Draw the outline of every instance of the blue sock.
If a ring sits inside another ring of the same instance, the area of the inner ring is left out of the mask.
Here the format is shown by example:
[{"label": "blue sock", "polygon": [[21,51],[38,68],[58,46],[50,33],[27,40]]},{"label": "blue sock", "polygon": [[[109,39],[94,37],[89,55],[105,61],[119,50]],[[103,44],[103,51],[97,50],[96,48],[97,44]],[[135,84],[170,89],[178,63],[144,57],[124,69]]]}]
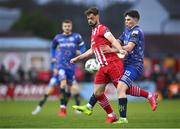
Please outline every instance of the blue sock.
[{"label": "blue sock", "polygon": [[127,98],[119,98],[119,111],[120,117],[125,118],[126,118],[127,106]]},{"label": "blue sock", "polygon": [[39,102],[39,106],[42,107],[46,101],[48,97],[48,96],[49,95],[45,94],[43,99]]},{"label": "blue sock", "polygon": [[66,105],[66,98],[67,100],[65,89],[60,88],[60,93],[61,97],[60,100],[61,105]]},{"label": "blue sock", "polygon": [[66,94],[66,99],[65,104],[66,106],[71,96],[71,93],[69,92],[64,93]]},{"label": "blue sock", "polygon": [[80,104],[80,96],[81,95],[78,94],[74,95],[75,103],[75,104],[79,106]]},{"label": "blue sock", "polygon": [[94,106],[97,102],[97,99],[94,94],[93,94],[90,99],[89,102],[89,103],[93,108]]}]

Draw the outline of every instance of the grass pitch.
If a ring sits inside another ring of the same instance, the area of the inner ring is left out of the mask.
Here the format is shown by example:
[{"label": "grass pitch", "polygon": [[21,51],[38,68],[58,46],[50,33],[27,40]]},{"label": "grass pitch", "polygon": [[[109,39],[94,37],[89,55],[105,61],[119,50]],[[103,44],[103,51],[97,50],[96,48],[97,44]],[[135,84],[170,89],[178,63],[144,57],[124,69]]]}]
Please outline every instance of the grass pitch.
[{"label": "grass pitch", "polygon": [[[166,100],[159,103],[157,111],[152,112],[148,103],[143,101],[144,102],[128,102],[128,117],[129,123],[124,125],[114,125],[105,123],[105,113],[98,104],[95,106],[94,111],[92,116],[87,116],[83,114],[79,115],[74,113],[73,109],[70,107],[75,103],[71,100],[68,107],[68,115],[66,118],[62,118],[57,115],[59,109],[59,105],[58,101],[48,101],[44,106],[40,113],[38,115],[34,116],[31,115],[32,110],[36,107],[37,103],[36,101],[0,101],[0,128],[57,128],[118,128],[122,127],[133,128],[180,128],[180,100]],[[115,112],[118,114],[117,106],[117,102],[111,102],[112,105]],[[84,100],[82,103],[83,104],[87,103]]]}]

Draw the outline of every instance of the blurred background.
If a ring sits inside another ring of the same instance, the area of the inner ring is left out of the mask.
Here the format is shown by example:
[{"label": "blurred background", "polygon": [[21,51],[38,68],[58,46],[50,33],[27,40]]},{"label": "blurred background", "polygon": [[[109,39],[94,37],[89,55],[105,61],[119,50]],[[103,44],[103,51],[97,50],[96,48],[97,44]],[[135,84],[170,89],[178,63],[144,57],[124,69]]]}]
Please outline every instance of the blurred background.
[{"label": "blurred background", "polygon": [[[88,7],[95,6],[100,9],[101,23],[106,24],[117,39],[124,29],[124,20],[123,13],[129,9],[136,9],[141,13],[140,25],[145,34],[145,58],[144,63],[145,65],[144,76],[136,82],[143,88],[149,91],[156,91],[159,93],[160,99],[173,99],[180,98],[180,19],[180,0],[0,0],[0,100],[13,99],[39,99],[44,93],[51,75],[50,69],[50,47],[52,39],[56,34],[61,32],[61,22],[66,19],[69,19],[73,21],[73,31],[80,33],[85,41],[87,48],[90,46],[90,40],[91,30],[88,26],[84,12]],[[81,87],[81,96],[87,100],[92,93],[92,88],[93,74],[87,73],[84,69],[84,61],[78,64],[76,71],[76,78]],[[106,93],[111,99],[115,99],[115,89],[111,88],[107,88]],[[58,93],[58,89],[53,95],[56,96]]]}]

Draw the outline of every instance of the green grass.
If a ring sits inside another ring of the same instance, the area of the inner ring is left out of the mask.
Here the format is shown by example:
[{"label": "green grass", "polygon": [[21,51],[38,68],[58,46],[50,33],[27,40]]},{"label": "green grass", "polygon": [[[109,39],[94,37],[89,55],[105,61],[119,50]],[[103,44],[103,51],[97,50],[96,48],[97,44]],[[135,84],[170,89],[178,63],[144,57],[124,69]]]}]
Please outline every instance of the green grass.
[{"label": "green grass", "polygon": [[[57,114],[59,107],[58,101],[48,101],[45,105],[40,114],[36,116],[31,116],[31,112],[35,107],[37,103],[36,101],[0,101],[0,128],[6,128],[4,127],[14,128],[12,127],[21,128],[48,128],[104,128],[118,128],[122,127],[135,128],[172,128],[177,127],[175,128],[180,128],[180,100],[168,100],[159,102],[158,110],[156,112],[152,112],[148,103],[146,102],[128,102],[128,117],[129,123],[125,125],[119,125],[105,124],[105,113],[97,103],[92,116],[87,116],[83,114],[79,115],[74,113],[73,109],[71,107],[74,102],[70,101],[68,108],[68,117],[64,118],[59,117]],[[117,102],[111,102],[112,105],[115,112],[118,113],[117,108]],[[87,102],[83,101],[82,103],[84,104]]]}]

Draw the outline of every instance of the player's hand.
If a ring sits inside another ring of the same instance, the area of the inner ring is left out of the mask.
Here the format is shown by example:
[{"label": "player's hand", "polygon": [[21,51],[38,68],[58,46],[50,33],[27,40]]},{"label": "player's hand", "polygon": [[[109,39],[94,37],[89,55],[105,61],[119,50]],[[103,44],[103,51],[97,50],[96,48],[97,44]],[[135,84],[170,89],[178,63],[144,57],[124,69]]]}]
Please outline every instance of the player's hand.
[{"label": "player's hand", "polygon": [[117,54],[119,58],[124,59],[126,55],[127,57],[128,53],[128,52],[124,50],[120,50],[118,54]]},{"label": "player's hand", "polygon": [[58,75],[58,69],[53,69],[53,74],[54,76]]},{"label": "player's hand", "polygon": [[74,57],[76,58],[72,58],[70,61],[70,63],[77,63],[78,61],[78,57]]},{"label": "player's hand", "polygon": [[56,63],[57,59],[56,58],[52,58],[51,61],[51,63]]},{"label": "player's hand", "polygon": [[109,53],[113,52],[113,49],[111,48],[107,45],[104,45],[100,46],[100,48],[101,49],[103,53]]}]

